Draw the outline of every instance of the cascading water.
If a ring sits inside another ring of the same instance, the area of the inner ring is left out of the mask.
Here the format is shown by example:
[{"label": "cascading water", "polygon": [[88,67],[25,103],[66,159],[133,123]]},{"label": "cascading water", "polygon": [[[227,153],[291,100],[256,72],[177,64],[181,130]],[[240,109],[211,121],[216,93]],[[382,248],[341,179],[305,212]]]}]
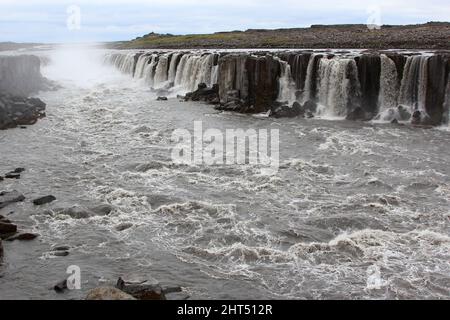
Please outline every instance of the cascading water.
[{"label": "cascading water", "polygon": [[[210,87],[218,83],[220,101],[223,102],[229,90],[239,90],[240,99],[250,107],[257,104],[258,108],[247,109],[262,112],[269,110],[275,101],[292,103],[296,101],[303,105],[309,101],[318,104],[316,115],[332,117],[345,117],[359,107],[371,118],[378,114],[375,119],[385,121],[409,119],[412,112],[419,109],[422,122],[429,121],[438,124],[443,121],[442,108],[445,92],[443,71],[439,73],[447,58],[436,54],[437,58],[429,59],[434,56],[417,54],[407,56],[395,53],[376,54],[356,53],[289,52],[258,54],[247,52],[234,54],[203,51],[175,52],[131,53],[111,53],[106,56],[105,62],[116,67],[120,71],[142,80],[150,87],[172,95],[195,91],[201,82]],[[399,104],[404,106],[401,118],[397,117]],[[435,100],[430,90],[438,90]]]},{"label": "cascading water", "polygon": [[144,54],[140,54],[137,58],[136,53],[120,54],[115,53],[106,55],[105,62],[114,66],[122,72],[128,74],[132,75],[137,79],[144,79],[145,83],[155,89],[171,89],[177,92],[187,92],[195,90],[200,83],[205,83],[210,86],[216,84],[218,80],[218,68],[217,61],[218,55],[213,53],[202,54],[198,53],[179,53]]},{"label": "cascading water", "polygon": [[381,68],[380,83],[379,106],[379,112],[382,113],[388,109],[397,107],[397,103],[399,92],[398,78],[397,73],[397,69],[394,61],[387,56],[383,54],[381,57]]},{"label": "cascading water", "polygon": [[292,103],[296,101],[296,85],[292,78],[291,69],[290,65],[286,62],[280,60],[281,70],[281,76],[279,80],[279,90],[278,101],[283,102],[288,102],[290,106]]},{"label": "cascading water", "polygon": [[135,54],[130,53],[128,54],[112,53],[114,54],[109,54],[105,56],[104,61],[106,63],[108,63],[112,65],[117,68],[121,72],[126,74],[133,75],[134,67],[135,59],[134,61]]},{"label": "cascading water", "polygon": [[356,99],[358,98],[360,94],[357,65],[354,59],[342,58],[335,58],[327,59],[325,58],[320,60],[319,71],[318,88],[319,114],[327,116],[334,116],[341,117],[346,116],[349,110],[353,105],[357,105]]},{"label": "cascading water", "polygon": [[301,102],[304,103],[310,100],[315,100],[317,92],[317,82],[320,60],[324,57],[320,54],[312,54],[309,60],[307,68],[305,84]]},{"label": "cascading water", "polygon": [[408,57],[404,70],[400,91],[398,103],[405,106],[409,107],[412,112],[418,110],[425,113],[427,81],[428,61],[428,56],[414,56]]},{"label": "cascading water", "polygon": [[159,61],[156,67],[156,69],[154,79],[154,86],[156,87],[160,87],[164,86],[164,85],[168,79],[169,58],[169,56],[167,55],[163,55],[159,57]]}]

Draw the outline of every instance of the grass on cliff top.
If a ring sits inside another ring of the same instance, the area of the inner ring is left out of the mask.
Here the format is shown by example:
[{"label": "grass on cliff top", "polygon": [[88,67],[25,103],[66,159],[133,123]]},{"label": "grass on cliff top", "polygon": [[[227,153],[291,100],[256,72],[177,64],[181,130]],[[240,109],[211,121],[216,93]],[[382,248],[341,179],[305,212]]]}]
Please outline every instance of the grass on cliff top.
[{"label": "grass on cliff top", "polygon": [[169,36],[154,36],[133,40],[124,44],[124,48],[142,48],[156,46],[173,45],[198,44],[204,42],[213,42],[215,43],[228,41],[233,40],[242,40],[242,36],[237,33],[218,33],[216,34],[204,34]]}]

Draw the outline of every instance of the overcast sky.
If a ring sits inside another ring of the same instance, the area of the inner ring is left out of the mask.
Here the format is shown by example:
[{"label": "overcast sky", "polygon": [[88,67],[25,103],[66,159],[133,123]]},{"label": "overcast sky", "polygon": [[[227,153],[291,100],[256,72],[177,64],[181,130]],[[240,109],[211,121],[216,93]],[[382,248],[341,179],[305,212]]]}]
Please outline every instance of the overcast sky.
[{"label": "overcast sky", "polygon": [[368,0],[364,1],[348,0],[80,0],[76,1],[56,0],[29,0],[25,1],[11,0],[0,0],[0,41],[31,42],[67,42],[128,40],[150,32],[179,34],[206,33],[220,31],[243,30],[250,28],[279,28],[306,27],[312,24],[363,23],[377,21],[383,24],[411,24],[432,21],[450,21],[450,0]]}]

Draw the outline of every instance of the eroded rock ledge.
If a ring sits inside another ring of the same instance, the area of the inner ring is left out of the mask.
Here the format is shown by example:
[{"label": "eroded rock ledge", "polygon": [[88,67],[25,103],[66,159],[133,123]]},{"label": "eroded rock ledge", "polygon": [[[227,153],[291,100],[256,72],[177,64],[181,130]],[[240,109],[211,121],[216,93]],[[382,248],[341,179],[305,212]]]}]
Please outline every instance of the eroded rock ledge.
[{"label": "eroded rock ledge", "polygon": [[49,90],[55,87],[53,83],[47,79],[43,77],[40,71],[40,60],[38,57],[29,55],[23,55],[19,56],[0,56],[0,130],[12,128],[19,126],[35,124],[39,119],[45,116],[45,103],[37,98],[30,98],[28,97],[42,90]]}]

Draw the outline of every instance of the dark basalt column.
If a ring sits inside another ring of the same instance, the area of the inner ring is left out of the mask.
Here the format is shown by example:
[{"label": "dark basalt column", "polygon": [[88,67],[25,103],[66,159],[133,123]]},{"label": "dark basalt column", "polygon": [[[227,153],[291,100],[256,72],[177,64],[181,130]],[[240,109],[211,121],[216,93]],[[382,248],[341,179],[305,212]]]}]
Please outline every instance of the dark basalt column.
[{"label": "dark basalt column", "polygon": [[258,113],[268,111],[276,100],[278,96],[279,88],[278,80],[280,75],[280,63],[271,56],[266,56],[264,57],[249,57],[246,62],[246,67],[248,79],[248,86],[249,90],[247,98],[247,104],[250,108],[245,111],[252,113]]},{"label": "dark basalt column", "polygon": [[364,111],[374,114],[377,112],[379,92],[380,92],[381,59],[379,55],[364,55],[355,58],[358,68],[358,75],[360,83],[361,91],[361,106]]},{"label": "dark basalt column", "polygon": [[426,101],[426,110],[432,125],[438,125],[442,123],[445,110],[444,102],[445,102],[450,60],[450,55],[443,55],[439,54],[433,56],[428,59],[428,67]]},{"label": "dark basalt column", "polygon": [[243,102],[241,112],[254,113],[264,112],[270,109],[274,101],[277,99],[279,88],[278,80],[280,72],[280,67],[279,62],[271,56],[227,55],[219,59],[219,95],[221,103],[227,103],[227,93],[234,90],[238,91],[239,99]]}]

